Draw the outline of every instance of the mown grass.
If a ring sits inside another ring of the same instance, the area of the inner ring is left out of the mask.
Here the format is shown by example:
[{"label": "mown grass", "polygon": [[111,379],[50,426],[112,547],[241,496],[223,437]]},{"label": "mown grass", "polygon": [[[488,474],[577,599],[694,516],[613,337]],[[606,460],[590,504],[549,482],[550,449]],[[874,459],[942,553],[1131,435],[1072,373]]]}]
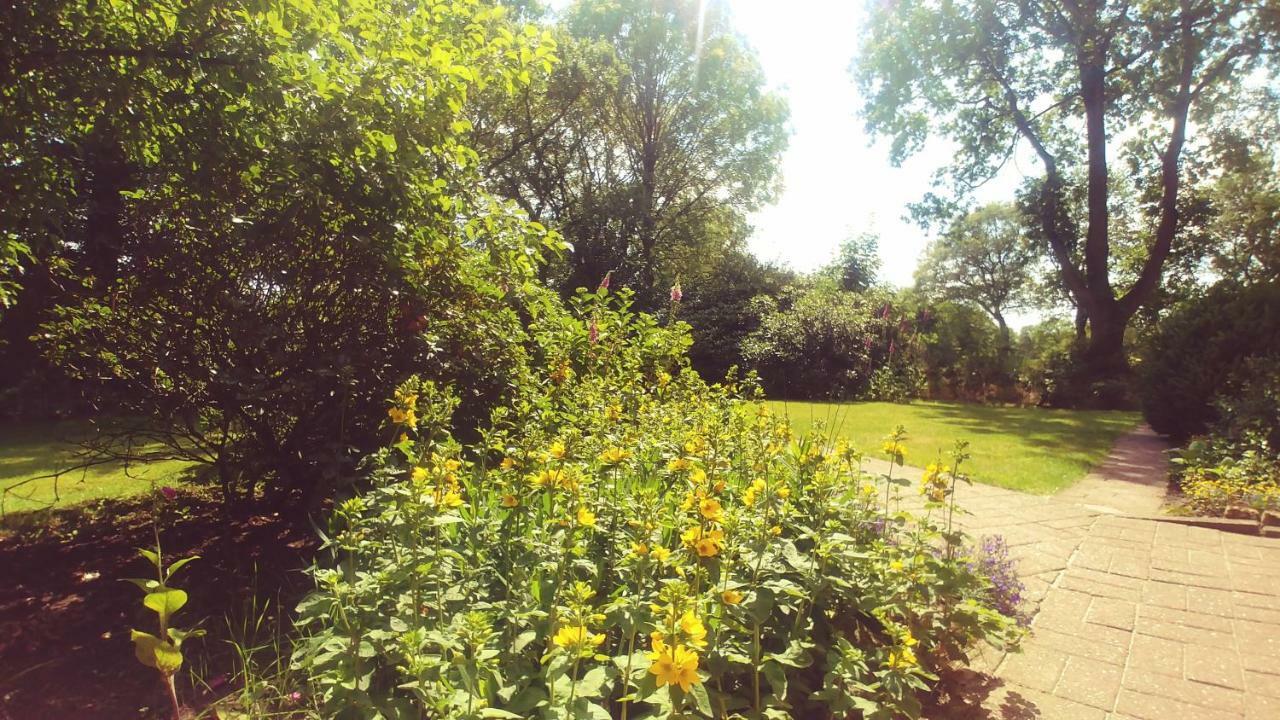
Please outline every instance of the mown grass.
[{"label": "mown grass", "polygon": [[869,456],[878,453],[883,437],[901,423],[908,431],[906,464],[923,466],[952,449],[956,440],[969,440],[971,457],[967,469],[975,481],[1033,493],[1048,494],[1067,488],[1105,458],[1118,436],[1135,427],[1141,419],[1137,413],[1105,411],[1081,411],[933,402],[902,404],[880,403],[815,403],[772,401],[773,410],[787,416],[798,433],[822,425]]},{"label": "mown grass", "polygon": [[48,477],[30,482],[25,481],[73,467],[82,460],[76,456],[79,442],[90,436],[93,430],[87,422],[43,422],[0,425],[0,491],[5,515],[48,509],[67,507],[95,499],[128,497],[148,490],[155,485],[177,484],[191,465],[183,461],[163,461],[141,464],[107,463],[69,472],[56,479]]}]

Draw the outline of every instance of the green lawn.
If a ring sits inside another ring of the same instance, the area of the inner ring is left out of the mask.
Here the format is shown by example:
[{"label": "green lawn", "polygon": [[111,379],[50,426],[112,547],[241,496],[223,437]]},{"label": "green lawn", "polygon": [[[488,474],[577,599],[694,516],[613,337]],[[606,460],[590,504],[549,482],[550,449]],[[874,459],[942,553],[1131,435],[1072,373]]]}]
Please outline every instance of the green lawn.
[{"label": "green lawn", "polygon": [[774,411],[787,416],[798,433],[820,424],[847,440],[868,455],[878,452],[883,437],[901,423],[907,428],[907,464],[923,466],[952,448],[958,438],[970,442],[969,474],[976,481],[1045,495],[1063,489],[1083,476],[1105,457],[1117,437],[1140,422],[1138,413],[1003,407],[937,402],[918,402],[906,405],[886,403],[814,403],[771,401]]},{"label": "green lawn", "polygon": [[2,490],[27,479],[52,473],[76,464],[76,443],[92,432],[88,424],[79,422],[43,422],[0,425],[0,493],[4,493],[3,504],[5,514],[56,507],[63,507],[98,498],[122,497],[146,491],[154,485],[177,484],[190,464],[182,461],[165,461],[126,467],[120,463],[103,464],[63,475],[57,482],[56,497],[54,479],[46,478],[6,491]]}]

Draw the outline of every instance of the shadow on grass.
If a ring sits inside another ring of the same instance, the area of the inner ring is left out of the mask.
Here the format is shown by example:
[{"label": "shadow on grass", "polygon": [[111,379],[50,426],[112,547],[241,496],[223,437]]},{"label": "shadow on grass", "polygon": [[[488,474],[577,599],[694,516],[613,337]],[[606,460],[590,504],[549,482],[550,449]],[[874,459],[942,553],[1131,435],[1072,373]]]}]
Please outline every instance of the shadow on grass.
[{"label": "shadow on grass", "polygon": [[911,407],[924,417],[942,420],[969,433],[999,435],[1016,435],[1029,443],[1049,450],[1085,453],[1096,451],[1100,443],[1106,444],[1138,423],[1138,417],[1133,414],[1104,411],[1071,411],[1036,408],[1016,408],[973,405],[919,404]]},{"label": "shadow on grass", "polygon": [[[0,564],[5,582],[0,583],[0,716],[28,719],[162,717],[167,703],[157,675],[134,660],[129,629],[153,630],[154,614],[142,607],[138,589],[120,579],[148,575],[150,565],[138,556],[137,548],[153,546],[154,495],[92,502],[70,508],[14,514],[11,534],[0,538]],[[308,565],[317,545],[312,535],[273,515],[227,521],[218,503],[208,496],[184,491],[161,507],[161,538],[166,559],[200,555],[178,575],[176,585],[189,592],[190,602],[178,616],[179,625],[206,629],[210,636],[193,642],[187,658],[207,663],[209,677],[231,671],[227,621],[256,596],[288,611],[310,584],[301,570]],[[190,686],[182,689],[186,700],[198,698]]]}]

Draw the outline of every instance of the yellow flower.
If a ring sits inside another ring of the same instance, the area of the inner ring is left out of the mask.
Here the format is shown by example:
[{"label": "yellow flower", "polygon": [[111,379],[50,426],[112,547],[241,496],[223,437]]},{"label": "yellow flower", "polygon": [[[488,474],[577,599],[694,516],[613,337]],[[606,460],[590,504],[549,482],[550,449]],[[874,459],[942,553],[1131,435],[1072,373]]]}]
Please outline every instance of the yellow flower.
[{"label": "yellow flower", "polygon": [[900,560],[893,560],[890,564],[890,569],[896,572],[901,572],[904,568],[904,563]]},{"label": "yellow flower", "polygon": [[606,410],[606,417],[609,421],[616,422],[621,418],[622,408],[619,404],[612,404]]},{"label": "yellow flower", "polygon": [[783,486],[778,489],[778,496],[784,499],[788,498],[791,493],[790,488],[786,486]]},{"label": "yellow flower", "polygon": [[684,457],[677,457],[670,460],[667,464],[668,471],[675,472],[683,471],[689,469],[691,465],[690,461]]},{"label": "yellow flower", "polygon": [[657,376],[658,387],[666,387],[670,382],[672,378],[670,374],[664,371],[660,371]]},{"label": "yellow flower", "polygon": [[503,458],[500,464],[501,469],[505,470],[509,470],[513,469],[517,466],[517,462],[511,457],[508,456]]},{"label": "yellow flower", "polygon": [[416,428],[417,420],[415,412],[413,409],[404,410],[397,407],[393,407],[388,410],[388,414],[393,423],[404,425],[412,428]]},{"label": "yellow flower", "polygon": [[411,410],[416,409],[416,402],[418,398],[418,394],[401,395],[400,393],[396,393],[397,403],[406,409]]},{"label": "yellow flower", "polygon": [[552,487],[559,484],[563,471],[557,470],[544,469],[538,473],[529,475],[528,478],[531,484],[542,487]]},{"label": "yellow flower", "polygon": [[719,522],[722,519],[723,513],[722,507],[720,502],[713,498],[703,498],[699,504],[699,510],[702,516],[708,520]]},{"label": "yellow flower", "polygon": [[888,666],[893,669],[905,669],[913,667],[917,665],[917,659],[913,651],[908,647],[904,647],[891,650],[888,662]]},{"label": "yellow flower", "polygon": [[519,504],[518,498],[512,494],[505,494],[502,498],[501,502],[504,507],[513,508]]},{"label": "yellow flower", "polygon": [[551,457],[561,461],[566,455],[566,448],[563,442],[557,440],[552,443],[549,448],[549,453]]},{"label": "yellow flower", "polygon": [[445,493],[442,499],[442,503],[445,507],[454,508],[459,507],[463,504],[463,500],[460,494],[456,491],[450,491]]},{"label": "yellow flower", "polygon": [[699,556],[704,557],[712,557],[718,554],[720,550],[721,544],[713,539],[707,538],[702,538],[696,542],[695,549]]},{"label": "yellow flower", "polygon": [[564,649],[580,649],[588,646],[597,647],[603,643],[606,638],[604,634],[591,634],[585,626],[562,626],[553,638],[554,644]]},{"label": "yellow flower", "polygon": [[429,473],[427,469],[423,467],[417,466],[412,469],[411,477],[414,482],[423,482],[427,480],[429,476]]},{"label": "yellow flower", "polygon": [[398,440],[399,443],[405,443],[409,441],[409,436],[405,433],[401,433]]},{"label": "yellow flower", "polygon": [[652,549],[652,557],[660,563],[666,562],[670,557],[671,551],[665,547],[656,547]]},{"label": "yellow flower", "polygon": [[630,452],[618,447],[612,447],[600,453],[599,458],[600,462],[607,465],[618,465],[631,456]]},{"label": "yellow flower", "polygon": [[706,644],[707,631],[702,621],[692,611],[687,611],[681,617],[678,624],[681,631],[688,639],[690,644],[698,648],[704,648]]},{"label": "yellow flower", "polygon": [[700,557],[711,557],[717,555],[723,545],[724,537],[722,530],[703,531],[700,526],[692,526],[682,533],[681,538],[685,545],[695,550]]},{"label": "yellow flower", "polygon": [[694,685],[702,682],[697,674],[698,660],[697,653],[680,645],[671,648],[664,645],[660,651],[657,647],[649,656],[652,661],[650,671],[656,678],[656,686],[677,685],[686,693]]},{"label": "yellow flower", "polygon": [[721,597],[723,602],[728,605],[736,605],[740,603],[744,597],[743,593],[734,589],[729,589],[722,592]]},{"label": "yellow flower", "polygon": [[644,543],[632,543],[631,550],[631,554],[638,556],[643,556],[649,554],[649,547]]},{"label": "yellow flower", "polygon": [[882,444],[882,452],[893,462],[900,465],[903,464],[906,453],[907,454],[905,446],[899,442],[889,440]]},{"label": "yellow flower", "polygon": [[744,506],[750,507],[754,505],[756,498],[756,491],[752,488],[748,488],[744,494],[742,499]]},{"label": "yellow flower", "polygon": [[774,536],[780,536],[782,532],[781,526],[774,525],[769,530],[770,534]]},{"label": "yellow flower", "polygon": [[585,507],[579,507],[576,514],[577,522],[582,526],[595,528],[596,524],[596,515]]}]

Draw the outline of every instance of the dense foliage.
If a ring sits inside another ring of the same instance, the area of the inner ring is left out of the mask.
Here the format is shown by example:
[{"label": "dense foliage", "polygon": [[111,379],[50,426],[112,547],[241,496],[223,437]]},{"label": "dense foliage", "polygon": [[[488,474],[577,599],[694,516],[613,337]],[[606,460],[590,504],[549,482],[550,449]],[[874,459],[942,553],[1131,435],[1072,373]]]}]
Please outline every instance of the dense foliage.
[{"label": "dense foliage", "polygon": [[944,234],[930,244],[925,257],[916,269],[916,286],[929,296],[975,305],[991,316],[999,327],[1002,351],[1009,352],[1011,339],[1006,317],[1009,312],[1033,306],[1033,270],[1041,256],[1024,231],[1022,216],[1012,204],[991,204],[978,209],[952,223]]},{"label": "dense foliage", "polygon": [[[547,313],[534,324],[541,370],[521,379],[513,409],[497,413],[482,445],[461,446],[445,432],[457,401],[437,385],[413,380],[399,390],[390,412],[398,441],[369,461],[378,487],[337,507],[330,542],[334,560],[316,569],[317,590],[300,607],[305,635],[294,664],[308,673],[325,717],[727,717],[898,717],[918,714],[918,693],[980,637],[998,641],[1015,636],[1013,620],[994,609],[1016,593],[999,558],[970,557],[951,525],[956,467],[930,469],[921,488],[925,510],[916,517],[899,511],[901,480],[864,475],[859,452],[821,436],[796,437],[761,404],[737,400],[736,388],[705,385],[683,360],[688,330],[658,325],[601,291],[578,296],[573,314]],[[904,435],[899,430],[882,450],[901,463]],[[1002,584],[994,586],[981,568],[994,568]]]},{"label": "dense foliage", "polygon": [[1204,433],[1224,416],[1214,406],[1215,399],[1228,397],[1243,398],[1242,388],[1249,379],[1249,358],[1280,358],[1280,285],[1270,283],[1244,287],[1225,281],[1210,289],[1203,297],[1184,304],[1162,321],[1145,352],[1141,367],[1140,391],[1145,416],[1153,428],[1181,440]]},{"label": "dense foliage", "polygon": [[892,293],[882,290],[858,293],[844,291],[828,278],[820,278],[792,288],[778,298],[759,299],[760,326],[744,340],[743,353],[750,367],[759,373],[763,386],[770,397],[821,399],[869,398],[902,401],[918,394],[922,378],[914,360],[916,321],[894,306]]},{"label": "dense foliage", "polygon": [[[1196,214],[1184,187],[1193,181],[1197,157],[1206,154],[1211,144],[1201,141],[1220,118],[1227,118],[1250,84],[1265,85],[1276,77],[1275,49],[1280,29],[1273,7],[1239,0],[1159,0],[1142,4],[1105,0],[1067,8],[1048,1],[966,0],[950,3],[877,3],[872,6],[857,67],[863,91],[868,130],[891,138],[895,162],[923,149],[929,136],[944,136],[954,144],[954,159],[936,175],[938,192],[919,207],[924,217],[949,218],[965,208],[974,189],[1003,170],[1022,146],[1035,156],[1035,169],[1025,188],[1044,253],[1056,263],[1061,284],[1090,326],[1081,357],[1084,395],[1100,380],[1126,375],[1125,331],[1137,312],[1152,299],[1174,250],[1185,243]],[[1130,282],[1122,283],[1116,266],[1134,267]],[[1118,242],[1125,241],[1131,257],[1119,258]],[[1275,117],[1274,95],[1268,98],[1270,110],[1262,117]]]},{"label": "dense foliage", "polygon": [[[508,92],[551,67],[554,46],[541,30],[512,23],[505,9],[476,3],[299,2],[260,3],[34,3],[28,11],[6,6],[35,44],[4,56],[24,69],[4,90],[5,133],[6,172],[21,191],[1,219],[41,256],[62,292],[48,295],[40,346],[53,362],[82,379],[98,406],[145,422],[103,451],[129,454],[140,444],[210,466],[228,499],[250,498],[265,485],[279,501],[298,492],[316,494],[353,475],[354,456],[375,446],[382,399],[412,371],[456,384],[474,413],[498,394],[521,357],[521,305],[545,292],[537,281],[540,256],[559,245],[554,235],[482,192],[465,110],[470,96],[486,87]],[[47,207],[61,208],[65,222],[50,230]]]},{"label": "dense foliage", "polygon": [[665,303],[665,290],[679,278],[694,286],[713,273],[720,259],[742,248],[748,231],[746,216],[772,197],[779,180],[779,160],[787,141],[785,101],[768,90],[756,55],[732,28],[726,3],[686,0],[578,0],[568,4],[554,20],[563,62],[546,80],[538,79],[514,96],[479,105],[477,137],[492,158],[485,170],[500,192],[518,201],[533,219],[557,227],[572,247],[564,262],[552,265],[547,278],[567,296],[578,287],[591,287],[610,271],[616,284],[634,288],[641,306],[654,311]]}]

